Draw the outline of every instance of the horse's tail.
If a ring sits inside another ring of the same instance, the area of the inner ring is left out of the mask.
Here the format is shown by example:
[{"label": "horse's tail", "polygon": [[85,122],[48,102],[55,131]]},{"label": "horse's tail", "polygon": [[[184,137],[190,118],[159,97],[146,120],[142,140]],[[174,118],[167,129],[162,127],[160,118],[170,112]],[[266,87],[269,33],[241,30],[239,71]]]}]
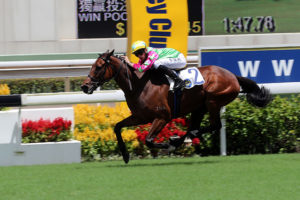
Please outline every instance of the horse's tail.
[{"label": "horse's tail", "polygon": [[238,76],[236,76],[240,85],[242,89],[241,93],[246,93],[246,97],[248,102],[253,105],[260,107],[264,107],[268,105],[267,104],[271,102],[272,100],[273,99],[269,89],[266,89],[266,88],[262,86],[261,89],[256,83],[256,82],[250,79],[244,77]]}]

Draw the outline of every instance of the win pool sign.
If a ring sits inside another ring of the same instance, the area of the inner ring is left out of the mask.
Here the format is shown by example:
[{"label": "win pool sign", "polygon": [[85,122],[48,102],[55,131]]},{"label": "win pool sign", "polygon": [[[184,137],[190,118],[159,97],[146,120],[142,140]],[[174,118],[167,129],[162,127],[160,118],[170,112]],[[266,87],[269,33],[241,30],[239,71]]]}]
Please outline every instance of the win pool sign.
[{"label": "win pool sign", "polygon": [[300,47],[293,47],[289,46],[289,47],[256,48],[233,48],[227,49],[223,48],[205,49],[200,49],[199,54],[200,62],[200,66],[209,65],[217,65],[227,69],[237,75],[249,78],[259,83],[270,83],[293,82],[300,82]]}]

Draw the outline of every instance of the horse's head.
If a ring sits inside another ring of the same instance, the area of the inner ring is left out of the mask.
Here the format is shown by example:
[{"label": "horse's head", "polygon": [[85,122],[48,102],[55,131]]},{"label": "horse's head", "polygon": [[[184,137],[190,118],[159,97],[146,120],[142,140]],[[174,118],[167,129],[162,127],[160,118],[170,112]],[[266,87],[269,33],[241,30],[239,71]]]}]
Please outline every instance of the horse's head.
[{"label": "horse's head", "polygon": [[99,56],[92,66],[87,78],[84,81],[81,87],[84,93],[91,94],[92,94],[95,89],[99,86],[103,85],[106,82],[113,78],[116,73],[116,71],[111,59],[112,54],[113,56],[114,50],[110,51],[112,52],[107,51],[106,53],[100,54],[99,55]]}]

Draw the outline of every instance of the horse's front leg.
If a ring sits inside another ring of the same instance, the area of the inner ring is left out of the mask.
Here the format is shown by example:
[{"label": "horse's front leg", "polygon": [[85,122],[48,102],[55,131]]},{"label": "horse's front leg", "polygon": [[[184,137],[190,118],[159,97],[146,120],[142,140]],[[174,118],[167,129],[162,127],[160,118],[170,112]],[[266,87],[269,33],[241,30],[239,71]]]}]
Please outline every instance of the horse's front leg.
[{"label": "horse's front leg", "polygon": [[146,135],[146,140],[145,142],[147,146],[147,147],[152,148],[156,148],[165,149],[169,148],[169,143],[154,143],[154,140],[156,136],[157,136],[167,123],[168,122],[164,119],[160,119],[156,118],[152,123],[152,125],[147,136]]},{"label": "horse's front leg", "polygon": [[123,159],[126,164],[129,162],[129,154],[127,150],[126,146],[121,135],[121,129],[124,127],[132,126],[141,124],[140,121],[134,116],[132,115],[119,122],[115,125],[114,131],[116,135],[118,143],[119,148],[121,152]]}]

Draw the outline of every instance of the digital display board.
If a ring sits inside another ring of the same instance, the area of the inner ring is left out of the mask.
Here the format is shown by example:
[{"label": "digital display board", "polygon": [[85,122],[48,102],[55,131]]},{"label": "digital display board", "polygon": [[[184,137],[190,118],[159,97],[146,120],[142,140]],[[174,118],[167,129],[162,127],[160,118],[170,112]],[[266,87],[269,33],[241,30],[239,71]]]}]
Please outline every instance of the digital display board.
[{"label": "digital display board", "polygon": [[205,35],[247,34],[266,33],[277,33],[296,32],[300,32],[300,27],[297,25],[300,18],[300,0],[206,0],[204,4],[205,10]]}]

